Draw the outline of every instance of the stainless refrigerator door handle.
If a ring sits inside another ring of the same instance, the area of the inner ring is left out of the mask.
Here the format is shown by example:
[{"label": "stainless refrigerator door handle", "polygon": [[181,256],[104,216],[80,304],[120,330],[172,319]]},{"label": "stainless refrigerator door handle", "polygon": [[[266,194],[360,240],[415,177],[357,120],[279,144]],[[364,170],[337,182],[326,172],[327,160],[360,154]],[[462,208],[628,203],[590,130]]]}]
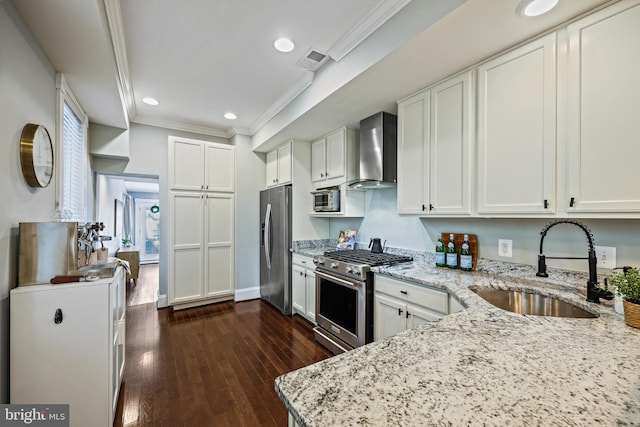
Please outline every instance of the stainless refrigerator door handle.
[{"label": "stainless refrigerator door handle", "polygon": [[271,269],[271,259],[270,248],[271,230],[270,232],[271,224],[270,220],[271,216],[271,203],[267,204],[265,217],[264,240],[265,255],[267,267],[269,269]]}]

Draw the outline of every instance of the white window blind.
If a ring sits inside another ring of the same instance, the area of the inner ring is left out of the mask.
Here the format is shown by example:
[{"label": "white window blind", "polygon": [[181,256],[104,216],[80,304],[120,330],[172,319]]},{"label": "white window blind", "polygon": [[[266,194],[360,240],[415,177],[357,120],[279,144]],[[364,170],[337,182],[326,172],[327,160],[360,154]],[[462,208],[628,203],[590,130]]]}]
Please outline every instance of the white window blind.
[{"label": "white window blind", "polygon": [[84,205],[84,196],[86,191],[85,172],[86,157],[85,140],[85,129],[83,121],[78,117],[71,106],[64,99],[63,112],[62,145],[62,178],[60,207],[63,211],[70,212],[72,220],[84,220],[85,212]]}]

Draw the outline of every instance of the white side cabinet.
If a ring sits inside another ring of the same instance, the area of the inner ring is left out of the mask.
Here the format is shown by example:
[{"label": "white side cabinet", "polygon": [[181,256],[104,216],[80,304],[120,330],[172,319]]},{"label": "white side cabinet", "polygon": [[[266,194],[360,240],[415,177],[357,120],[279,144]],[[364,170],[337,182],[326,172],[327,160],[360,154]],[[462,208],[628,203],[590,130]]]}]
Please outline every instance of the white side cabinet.
[{"label": "white side cabinet", "polygon": [[480,214],[519,213],[524,214],[553,214],[556,210],[555,200],[556,170],[556,34],[552,33],[478,66],[478,171],[477,210]]},{"label": "white side cabinet", "polygon": [[343,183],[357,178],[359,167],[358,151],[359,143],[358,139],[359,135],[357,130],[344,127],[332,132],[320,138],[312,143],[311,154],[312,158],[311,163],[311,179],[314,184],[315,188],[325,187],[339,185]]},{"label": "white side cabinet", "polygon": [[124,269],[118,268],[113,278],[73,284],[25,286],[12,289],[10,298],[10,403],[15,404],[47,403],[52,404],[70,404],[70,426],[112,426],[124,369],[125,355],[125,313],[126,309]]},{"label": "white side cabinet", "polygon": [[374,339],[378,340],[428,322],[438,320],[446,315],[460,310],[461,306],[445,292],[377,274],[374,280],[375,285],[374,304]]},{"label": "white side cabinet", "polygon": [[293,254],[292,261],[292,311],[299,314],[315,324],[316,295],[315,278],[315,269],[312,258],[298,254]]},{"label": "white side cabinet", "polygon": [[640,169],[637,164],[640,154],[638,113],[640,105],[640,50],[637,45],[640,38],[640,5],[635,2],[621,2],[591,15],[568,26],[569,45],[568,56],[568,168],[567,172],[568,188],[567,200],[563,200],[568,212],[640,212],[640,192],[637,187],[640,180]]},{"label": "white side cabinet", "polygon": [[[235,291],[234,223],[235,199],[234,195],[235,157],[235,147],[230,145],[169,137],[169,216],[170,232],[167,240],[170,248],[168,303],[175,308],[181,308],[232,299]],[[202,180],[199,186],[197,178]]]},{"label": "white side cabinet", "polygon": [[267,154],[266,159],[266,187],[272,187],[291,183],[292,179],[292,141],[288,141]]},{"label": "white side cabinet", "polygon": [[235,188],[235,148],[230,145],[176,137],[169,137],[169,161],[168,165],[169,177],[169,189],[176,190],[208,191],[223,192],[233,192]]},{"label": "white side cabinet", "polygon": [[449,79],[398,103],[399,136],[398,151],[398,213],[405,214],[439,215],[443,214],[466,215],[471,214],[471,188],[473,133],[473,99],[472,72],[468,72]]}]

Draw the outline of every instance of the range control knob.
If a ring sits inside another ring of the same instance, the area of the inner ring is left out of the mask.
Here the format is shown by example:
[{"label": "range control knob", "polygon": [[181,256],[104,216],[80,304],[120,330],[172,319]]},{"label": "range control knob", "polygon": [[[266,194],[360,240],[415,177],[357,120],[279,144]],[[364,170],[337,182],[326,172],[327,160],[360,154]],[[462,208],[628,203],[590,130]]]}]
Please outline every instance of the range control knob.
[{"label": "range control knob", "polygon": [[354,267],[350,266],[347,266],[346,268],[346,272],[350,274],[354,274]]},{"label": "range control knob", "polygon": [[361,276],[361,270],[355,267],[354,267],[352,272],[354,275]]},{"label": "range control knob", "polygon": [[313,261],[314,264],[317,265],[324,265],[324,259],[318,258],[314,258]]},{"label": "range control knob", "polygon": [[338,269],[339,265],[337,262],[332,262],[330,266],[330,268],[334,269]]}]

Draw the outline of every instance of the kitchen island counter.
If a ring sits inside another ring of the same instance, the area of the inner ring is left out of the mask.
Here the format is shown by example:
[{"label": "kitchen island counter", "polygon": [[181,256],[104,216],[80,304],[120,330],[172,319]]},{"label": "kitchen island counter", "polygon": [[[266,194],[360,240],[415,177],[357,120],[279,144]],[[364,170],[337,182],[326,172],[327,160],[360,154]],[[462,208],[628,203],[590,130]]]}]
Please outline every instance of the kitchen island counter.
[{"label": "kitchen island counter", "polygon": [[[640,330],[626,326],[622,316],[614,312],[611,303],[598,305],[585,302],[583,274],[551,270],[549,279],[535,281],[535,271],[530,266],[484,261],[479,265],[480,272],[468,273],[432,267],[432,256],[414,257],[414,262],[390,267],[375,268],[375,272],[447,291],[466,308],[462,311],[432,322],[276,378],[276,391],[297,423],[310,426],[361,425],[481,425],[491,426],[524,425],[640,425]],[[595,319],[576,319],[519,315],[496,308],[471,291],[474,286],[531,290],[558,297],[600,315]]]}]

